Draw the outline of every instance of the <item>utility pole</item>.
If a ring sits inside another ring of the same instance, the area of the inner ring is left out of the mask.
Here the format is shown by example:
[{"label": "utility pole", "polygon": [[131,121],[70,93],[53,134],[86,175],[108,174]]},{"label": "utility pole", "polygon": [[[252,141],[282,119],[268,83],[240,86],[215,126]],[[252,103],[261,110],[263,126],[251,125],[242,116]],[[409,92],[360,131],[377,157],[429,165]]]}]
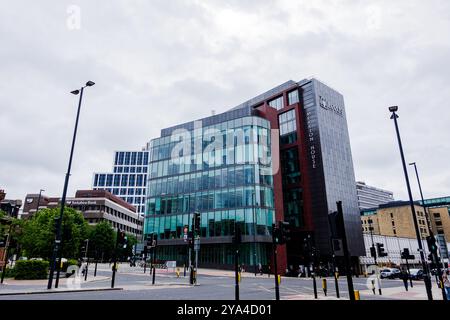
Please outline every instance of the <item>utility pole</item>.
[{"label": "utility pole", "polygon": [[371,238],[372,246],[370,250],[371,252],[371,254],[374,259],[374,263],[376,267],[376,279],[379,286],[378,291],[379,289],[379,295],[382,295],[382,291],[380,283],[378,268],[377,255],[377,254],[373,237],[373,231],[374,229],[372,225],[373,225],[373,221],[372,219],[368,219],[369,227]]},{"label": "utility pole", "polygon": [[119,241],[120,234],[120,230],[118,227],[117,232],[116,241],[114,250],[113,255],[113,270],[112,275],[111,288],[114,288],[116,271],[117,267],[116,268],[117,252]]},{"label": "utility pole", "polygon": [[275,224],[272,225],[273,241],[273,253],[274,269],[275,287],[275,291],[276,301],[280,300],[279,287],[278,273],[277,264],[277,241],[276,236],[280,237],[279,232],[279,230]]},{"label": "utility pole", "polygon": [[[430,215],[428,209],[425,205],[425,203],[422,190],[418,172],[417,166],[415,162],[408,164],[414,166],[415,171],[418,184],[421,198],[421,202],[424,209],[425,218],[430,237],[434,237],[434,234],[431,225],[431,220]],[[438,275],[439,283],[441,284],[443,283],[442,272],[441,268],[439,263],[436,263],[436,266]],[[447,297],[444,286],[441,286],[442,296],[443,294],[443,300],[446,301]],[[429,249],[430,253],[434,256],[434,260],[438,261],[437,260],[437,256]]]}]

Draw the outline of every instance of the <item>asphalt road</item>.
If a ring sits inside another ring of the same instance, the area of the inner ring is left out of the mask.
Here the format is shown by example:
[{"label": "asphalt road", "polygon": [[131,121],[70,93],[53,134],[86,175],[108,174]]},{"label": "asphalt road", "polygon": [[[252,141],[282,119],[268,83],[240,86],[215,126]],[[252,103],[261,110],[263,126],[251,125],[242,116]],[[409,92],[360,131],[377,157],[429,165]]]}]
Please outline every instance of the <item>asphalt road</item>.
[{"label": "asphalt road", "polygon": [[[21,299],[46,300],[113,300],[117,299],[124,300],[234,300],[235,294],[235,279],[230,276],[222,276],[202,275],[200,270],[197,286],[190,286],[188,276],[184,277],[182,272],[180,278],[161,270],[157,270],[155,285],[152,285],[150,273],[143,274],[142,269],[123,266],[116,276],[115,287],[124,289],[119,291],[101,291],[22,295],[1,296],[1,300],[17,300]],[[275,282],[272,275],[269,279],[266,275],[255,277],[243,277],[240,286],[240,300],[273,300],[275,296]],[[314,299],[313,283],[312,279],[296,278],[282,278],[280,289],[280,296],[282,300]],[[317,287],[319,299],[336,299],[334,279],[327,278],[328,289],[326,298],[322,289],[322,279],[317,278]],[[81,288],[110,288],[112,279],[108,279],[85,283],[81,282]],[[367,291],[367,278],[353,278],[354,290]],[[403,282],[398,280],[382,280],[382,288],[403,288]],[[347,280],[342,276],[339,281],[339,287],[341,298],[348,298]],[[107,265],[99,268],[97,275],[111,278],[111,273]],[[382,296],[365,294],[362,298],[366,300],[373,299],[388,299]],[[44,289],[33,286],[26,289]],[[93,270],[90,269],[89,278],[93,276]]]}]

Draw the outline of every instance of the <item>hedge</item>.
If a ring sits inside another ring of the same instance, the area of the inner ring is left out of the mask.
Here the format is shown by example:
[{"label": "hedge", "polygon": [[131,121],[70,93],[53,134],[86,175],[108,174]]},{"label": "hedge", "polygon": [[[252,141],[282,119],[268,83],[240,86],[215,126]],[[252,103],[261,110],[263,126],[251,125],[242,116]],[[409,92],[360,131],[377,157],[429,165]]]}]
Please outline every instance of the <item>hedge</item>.
[{"label": "hedge", "polygon": [[29,260],[16,261],[15,272],[16,273],[15,278],[17,280],[23,280],[28,279],[26,280],[37,279],[47,279],[49,266],[49,261]]},{"label": "hedge", "polygon": [[[5,278],[14,278],[16,274],[15,268],[11,268],[7,267],[6,269]],[[0,274],[0,278],[2,274],[2,273],[1,271]]]}]

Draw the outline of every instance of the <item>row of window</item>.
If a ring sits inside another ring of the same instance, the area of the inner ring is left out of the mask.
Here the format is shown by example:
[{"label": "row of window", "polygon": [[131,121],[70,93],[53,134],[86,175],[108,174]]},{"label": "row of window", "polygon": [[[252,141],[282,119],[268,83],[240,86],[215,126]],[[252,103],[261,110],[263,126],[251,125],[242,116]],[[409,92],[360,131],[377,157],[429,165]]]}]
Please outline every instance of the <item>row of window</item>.
[{"label": "row of window", "polygon": [[[271,100],[268,102],[269,106],[276,109],[276,110],[280,110],[284,108],[284,100],[283,96],[281,96]],[[296,88],[295,90],[289,92],[288,95],[288,105],[292,105],[296,103],[299,103],[299,92]]]},{"label": "row of window", "polygon": [[206,154],[213,150],[227,150],[228,153],[240,146],[252,144],[264,145],[269,146],[270,138],[270,133],[267,128],[251,126],[243,126],[243,127],[224,130],[204,134],[198,137],[192,136],[187,132],[183,135],[174,137],[174,141],[152,147],[151,151],[152,155],[151,162],[167,159],[173,159],[182,156]]},{"label": "row of window", "polygon": [[[201,249],[198,253],[198,261],[200,265],[211,264],[220,265],[224,265],[226,264],[231,265],[234,263],[235,249],[232,244],[218,244],[210,245],[201,245]],[[269,257],[271,257],[271,245],[258,243],[256,245],[252,243],[245,243],[239,246],[239,259],[240,263],[250,266],[257,265],[260,263],[265,266],[270,262]],[[162,246],[158,248],[158,256],[161,260],[172,261],[177,261],[179,266],[186,264],[186,257],[185,246]],[[254,252],[256,246],[256,255]]]},{"label": "row of window", "polygon": [[146,182],[147,176],[146,174],[95,174],[94,179],[94,187],[100,187],[119,186],[124,187],[128,186],[133,187],[135,186],[140,187],[146,186]]},{"label": "row of window", "polygon": [[[115,195],[120,197],[123,200],[133,205],[137,205],[141,204],[145,205],[145,188],[139,189],[128,189],[124,188],[120,189],[114,188],[115,189],[109,188],[94,188],[94,190],[105,190]],[[143,195],[144,197],[136,196],[131,197],[127,197],[127,189],[129,193],[130,190],[136,190],[136,195]],[[144,212],[143,208],[142,210],[137,211],[140,212]],[[137,208],[140,206],[134,206]]]},{"label": "row of window", "polygon": [[147,173],[147,166],[134,166],[128,167],[130,166],[114,166],[114,173]]},{"label": "row of window", "polygon": [[111,193],[115,195],[122,196],[128,195],[135,196],[145,196],[145,193],[146,189],[144,188],[112,188],[111,191],[112,189]]},{"label": "row of window", "polygon": [[[170,194],[197,192],[203,190],[209,190],[222,188],[258,184],[272,186],[273,182],[273,178],[267,168],[263,167],[262,168],[249,165],[245,166],[238,166],[200,172],[176,176],[157,179],[153,179],[149,181],[149,191],[148,196],[151,197],[162,194],[172,195]],[[258,172],[255,174],[255,169]]]},{"label": "row of window", "polygon": [[271,165],[270,151],[270,147],[262,145],[246,145],[244,146],[238,146],[235,153],[234,150],[218,150],[214,151],[210,154],[182,157],[169,160],[164,160],[156,162],[152,162],[150,165],[150,178],[154,178],[172,175],[177,175],[181,174],[207,170],[211,168],[217,168],[226,166],[248,164]]},{"label": "row of window", "polygon": [[180,194],[176,196],[150,198],[148,201],[147,215],[162,214],[187,213],[197,211],[201,212],[206,211],[218,210],[228,208],[237,208],[253,206],[272,208],[274,207],[274,196],[271,188],[256,186],[244,187],[232,189],[224,189],[186,194]]},{"label": "row of window", "polygon": [[[210,237],[229,236],[233,235],[235,225],[239,225],[243,235],[254,235],[256,230],[256,235],[271,235],[272,224],[274,223],[274,210],[257,208],[255,209],[249,208],[247,209],[228,210],[211,212],[205,212],[201,213],[200,225],[201,237],[206,238]],[[183,230],[184,226],[190,226],[192,221],[192,214],[184,214],[180,215],[175,215],[146,218],[145,233],[147,234],[157,232],[159,239],[182,239],[184,234]]]},{"label": "row of window", "polygon": [[[213,125],[201,127],[201,122],[199,128],[194,128],[194,122],[188,123],[192,128],[187,131],[189,129],[183,129],[184,133],[192,136],[192,138],[197,138],[201,137],[205,134],[212,132],[216,130],[224,132],[229,129],[233,129],[237,131],[242,127],[246,126],[259,127],[267,129],[270,129],[270,125],[269,121],[263,118],[252,116],[245,117],[241,117],[233,120],[225,121]],[[176,132],[172,132],[172,135],[162,136],[164,137],[153,139],[151,142],[152,149],[158,146],[170,144],[174,139],[178,140],[179,137]],[[154,159],[155,154],[153,151],[151,159]],[[168,130],[172,131],[172,127]],[[203,120],[207,120],[207,118]]]},{"label": "row of window", "polygon": [[148,151],[142,151],[140,152],[116,152],[115,155],[115,159],[114,164],[117,165],[144,165],[148,164],[148,155],[149,155]]},{"label": "row of window", "polygon": [[141,235],[142,231],[120,223],[112,221],[109,221],[113,228],[114,229],[118,229],[127,233],[134,235]]}]

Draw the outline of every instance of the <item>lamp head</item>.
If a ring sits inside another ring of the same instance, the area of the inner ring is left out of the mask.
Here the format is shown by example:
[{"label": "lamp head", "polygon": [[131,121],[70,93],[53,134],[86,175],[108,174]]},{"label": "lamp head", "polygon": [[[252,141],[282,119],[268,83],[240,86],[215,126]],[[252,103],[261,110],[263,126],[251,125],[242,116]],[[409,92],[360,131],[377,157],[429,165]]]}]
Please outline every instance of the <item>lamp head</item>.
[{"label": "lamp head", "polygon": [[390,113],[391,112],[395,112],[398,111],[398,106],[392,106],[390,107],[389,108]]},{"label": "lamp head", "polygon": [[80,91],[79,90],[75,90],[70,92],[73,93],[71,94],[78,95]]},{"label": "lamp head", "polygon": [[88,81],[86,84],[86,86],[91,86],[95,85],[95,82],[91,81]]},{"label": "lamp head", "polygon": [[412,165],[410,166],[415,165],[417,164],[415,163],[414,161],[413,163],[409,163],[409,165]]}]

